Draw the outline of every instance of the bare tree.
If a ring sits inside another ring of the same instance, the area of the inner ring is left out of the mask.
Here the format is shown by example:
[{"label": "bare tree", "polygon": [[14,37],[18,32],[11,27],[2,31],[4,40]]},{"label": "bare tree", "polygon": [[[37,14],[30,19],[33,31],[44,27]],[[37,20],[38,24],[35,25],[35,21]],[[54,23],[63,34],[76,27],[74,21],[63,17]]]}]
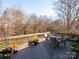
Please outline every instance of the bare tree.
[{"label": "bare tree", "polygon": [[20,10],[11,8],[7,8],[2,15],[0,19],[1,28],[0,26],[1,30],[2,33],[3,31],[3,34],[8,36],[14,34],[12,33],[17,32],[17,34],[22,34],[24,29],[23,28],[25,23],[24,22],[25,18],[23,17],[25,16]]},{"label": "bare tree", "polygon": [[[5,35],[9,36],[10,35],[20,35],[32,33],[42,32],[51,31],[53,30],[53,26],[51,25],[53,25],[53,21],[51,20],[52,19],[45,16],[43,16],[37,17],[36,15],[32,15],[28,16],[24,14],[22,10],[18,9],[10,8],[7,9],[6,9],[1,17],[1,28],[0,26],[1,29],[0,30],[2,30],[1,33],[2,31]],[[5,24],[5,27],[8,27],[6,28],[4,28],[4,27]]]},{"label": "bare tree", "polygon": [[54,4],[57,6],[55,6],[58,11],[57,12],[59,16],[60,17],[64,20],[67,27],[65,28],[67,28],[67,32],[71,32],[72,30],[72,29],[76,23],[77,19],[78,21],[79,13],[79,0],[58,0],[57,3],[58,4]]},{"label": "bare tree", "polygon": [[19,9],[15,9],[13,12],[13,18],[14,16],[13,20],[14,19],[13,23],[14,27],[14,31],[15,35],[20,35],[25,33],[25,29],[27,28],[24,28],[25,26],[24,27],[25,23],[25,17],[24,13],[20,10]]}]

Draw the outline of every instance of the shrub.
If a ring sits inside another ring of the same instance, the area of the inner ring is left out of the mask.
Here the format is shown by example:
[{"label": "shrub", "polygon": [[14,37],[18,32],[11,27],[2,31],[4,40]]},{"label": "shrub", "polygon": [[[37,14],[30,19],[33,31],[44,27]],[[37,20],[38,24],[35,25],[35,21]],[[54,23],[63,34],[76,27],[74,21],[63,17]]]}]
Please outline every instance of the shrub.
[{"label": "shrub", "polygon": [[28,41],[29,45],[37,45],[38,43],[38,37],[37,36],[33,36],[31,40]]},{"label": "shrub", "polygon": [[79,43],[73,42],[71,45],[71,50],[75,52],[78,52],[79,54]]},{"label": "shrub", "polygon": [[4,57],[8,57],[13,55],[17,53],[18,51],[13,49],[9,47],[5,49],[1,51],[0,50],[0,55]]}]

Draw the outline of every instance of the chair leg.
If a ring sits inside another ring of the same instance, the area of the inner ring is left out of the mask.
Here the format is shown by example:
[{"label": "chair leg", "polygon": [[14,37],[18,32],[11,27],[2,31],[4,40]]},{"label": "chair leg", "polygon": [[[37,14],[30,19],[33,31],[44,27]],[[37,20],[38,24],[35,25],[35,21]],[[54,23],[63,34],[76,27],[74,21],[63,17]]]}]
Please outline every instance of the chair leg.
[{"label": "chair leg", "polygon": [[58,41],[57,46],[59,49],[59,44],[60,44]]},{"label": "chair leg", "polygon": [[65,40],[64,45],[66,48],[66,42]]}]

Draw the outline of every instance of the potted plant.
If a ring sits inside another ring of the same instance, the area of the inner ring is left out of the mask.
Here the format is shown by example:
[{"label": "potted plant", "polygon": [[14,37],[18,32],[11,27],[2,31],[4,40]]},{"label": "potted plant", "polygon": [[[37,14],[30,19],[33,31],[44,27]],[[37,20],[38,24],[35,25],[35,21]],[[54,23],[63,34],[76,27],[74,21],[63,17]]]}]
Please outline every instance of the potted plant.
[{"label": "potted plant", "polygon": [[71,45],[71,51],[76,53],[76,57],[75,55],[74,59],[78,59],[79,49],[79,41],[74,41]]},{"label": "potted plant", "polygon": [[38,39],[34,39],[33,41],[34,45],[37,45],[38,43]]},{"label": "potted plant", "polygon": [[31,40],[28,41],[29,45],[33,46],[38,44],[38,37],[37,36],[33,36]]},{"label": "potted plant", "polygon": [[9,58],[18,52],[18,51],[13,49],[9,47],[1,51],[0,52],[0,56],[1,56],[5,59],[11,59]]}]

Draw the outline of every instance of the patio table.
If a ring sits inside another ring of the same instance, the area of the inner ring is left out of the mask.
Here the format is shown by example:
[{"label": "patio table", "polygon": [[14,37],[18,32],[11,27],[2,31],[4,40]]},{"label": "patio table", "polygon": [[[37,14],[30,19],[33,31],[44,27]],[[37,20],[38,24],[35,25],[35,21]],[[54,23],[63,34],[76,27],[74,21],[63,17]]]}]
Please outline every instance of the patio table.
[{"label": "patio table", "polygon": [[49,37],[49,42],[52,46],[53,44],[53,47],[56,47],[54,48],[59,47],[60,43],[63,42],[65,46],[65,41],[63,40],[61,36],[49,36],[48,39]]}]

